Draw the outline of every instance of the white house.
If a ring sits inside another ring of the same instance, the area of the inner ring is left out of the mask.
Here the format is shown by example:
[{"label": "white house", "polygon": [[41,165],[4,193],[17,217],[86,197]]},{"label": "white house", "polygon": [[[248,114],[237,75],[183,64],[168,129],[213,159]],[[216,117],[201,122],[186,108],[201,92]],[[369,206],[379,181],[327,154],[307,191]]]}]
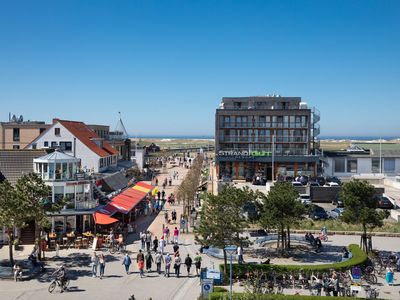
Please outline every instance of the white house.
[{"label": "white house", "polygon": [[393,176],[400,173],[400,144],[394,143],[359,143],[351,145],[347,150],[333,151],[324,151],[324,155],[322,159],[323,163],[323,171],[325,176],[352,177],[362,176],[373,177],[378,175],[383,176]]},{"label": "white house", "polygon": [[50,216],[52,227],[52,232],[63,233],[67,231],[76,230],[82,232],[86,230],[93,223],[92,218],[93,209],[96,207],[97,202],[93,199],[92,188],[93,183],[85,173],[79,172],[80,166],[80,159],[79,159],[56,150],[53,152],[33,160],[34,170],[51,189],[52,192],[49,201],[55,203],[63,198],[67,199],[67,203],[60,213],[56,213]]},{"label": "white house", "polygon": [[37,138],[26,147],[29,149],[33,149],[52,148],[59,149],[63,152],[81,160],[81,168],[86,171],[97,173],[104,171],[109,167],[117,165],[118,156],[118,152],[102,139],[95,132],[82,122],[54,119],[53,120],[53,124]]}]

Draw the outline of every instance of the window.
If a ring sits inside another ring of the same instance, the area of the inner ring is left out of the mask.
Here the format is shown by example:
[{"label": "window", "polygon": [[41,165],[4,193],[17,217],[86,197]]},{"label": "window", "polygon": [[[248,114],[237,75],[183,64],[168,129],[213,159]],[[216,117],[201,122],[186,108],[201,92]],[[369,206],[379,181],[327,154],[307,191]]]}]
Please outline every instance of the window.
[{"label": "window", "polygon": [[337,173],[344,173],[345,171],[345,158],[343,157],[336,157],[338,158],[334,158],[334,172]]},{"label": "window", "polygon": [[35,143],[32,144],[32,149],[37,149],[37,144]]},{"label": "window", "polygon": [[357,159],[347,159],[347,172],[353,173],[357,173]]},{"label": "window", "polygon": [[13,145],[13,149],[20,149],[20,146],[18,145]]},{"label": "window", "polygon": [[60,150],[65,151],[72,151],[72,142],[60,142]]},{"label": "window", "polygon": [[60,136],[60,128],[55,128],[54,130],[56,131],[54,131],[56,136]]},{"label": "window", "polygon": [[383,165],[384,169],[384,172],[387,173],[391,173],[395,172],[395,159],[391,158],[385,158],[384,161]]},{"label": "window", "polygon": [[48,147],[49,143],[48,141],[44,141],[44,147]]},{"label": "window", "polygon": [[372,167],[371,169],[372,173],[380,173],[380,162],[379,158],[372,158]]},{"label": "window", "polygon": [[13,141],[20,141],[20,129],[18,128],[13,128]]},{"label": "window", "polygon": [[58,145],[59,144],[55,141],[52,141],[51,144],[51,148],[56,148]]}]

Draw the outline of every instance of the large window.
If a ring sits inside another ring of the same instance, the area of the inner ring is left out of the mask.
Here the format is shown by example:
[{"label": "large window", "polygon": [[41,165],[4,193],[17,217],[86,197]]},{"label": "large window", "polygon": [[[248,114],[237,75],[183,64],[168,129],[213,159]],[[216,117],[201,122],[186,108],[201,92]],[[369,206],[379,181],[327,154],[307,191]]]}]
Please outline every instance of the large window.
[{"label": "large window", "polygon": [[353,173],[357,173],[357,159],[347,159],[347,172]]},{"label": "large window", "polygon": [[344,173],[345,171],[345,158],[343,157],[336,157],[338,158],[334,158],[334,172],[337,173]]},{"label": "large window", "polygon": [[387,173],[391,173],[395,172],[395,159],[391,158],[386,158],[385,157],[383,166],[384,168],[384,172]]},{"label": "large window", "polygon": [[65,151],[72,151],[72,142],[60,142],[60,150]]},{"label": "large window", "polygon": [[378,158],[372,158],[372,162],[371,160],[372,165],[371,169],[372,173],[380,173],[380,159]]}]

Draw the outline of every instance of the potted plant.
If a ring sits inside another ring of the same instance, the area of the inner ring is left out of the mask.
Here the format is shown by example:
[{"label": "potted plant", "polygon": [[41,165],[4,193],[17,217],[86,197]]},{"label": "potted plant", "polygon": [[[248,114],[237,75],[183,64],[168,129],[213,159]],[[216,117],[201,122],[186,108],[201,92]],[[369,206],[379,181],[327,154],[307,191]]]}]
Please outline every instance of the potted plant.
[{"label": "potted plant", "polygon": [[13,241],[14,249],[16,251],[20,249],[20,240],[19,238],[15,238]]}]

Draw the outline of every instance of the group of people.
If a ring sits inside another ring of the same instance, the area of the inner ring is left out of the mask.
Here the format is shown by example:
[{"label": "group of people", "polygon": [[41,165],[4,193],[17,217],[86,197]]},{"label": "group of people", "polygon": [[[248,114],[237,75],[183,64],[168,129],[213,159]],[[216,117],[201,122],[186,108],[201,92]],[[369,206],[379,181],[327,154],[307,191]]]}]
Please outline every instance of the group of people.
[{"label": "group of people", "polygon": [[93,252],[91,259],[92,277],[96,278],[97,276],[97,271],[99,267],[99,278],[102,279],[104,275],[105,265],[106,263],[105,258],[103,253],[98,254],[98,256],[96,252]]},{"label": "group of people", "polygon": [[[180,269],[182,261],[179,251],[179,247],[176,243],[173,248],[174,252],[173,256],[168,252],[164,257],[161,251],[156,251],[154,257],[150,249],[145,253],[140,249],[136,257],[137,265],[141,278],[145,277],[145,268],[147,273],[152,272],[152,267],[154,262],[156,265],[156,272],[161,275],[162,271],[162,264],[165,264],[164,273],[164,277],[170,277],[171,264],[173,266],[175,275],[179,278],[180,276]],[[183,263],[186,267],[188,278],[190,275],[191,268],[194,262],[196,269],[196,274],[198,277],[200,272],[202,259],[200,255],[196,252],[196,256],[193,261],[188,253]],[[126,254],[123,259],[122,263],[125,268],[126,274],[129,274],[129,270],[132,263],[132,260],[129,255],[130,254]]]},{"label": "group of people", "polygon": [[309,242],[311,246],[315,247],[315,250],[317,253],[321,251],[322,246],[322,242],[319,236],[318,235],[315,239],[314,235],[310,232],[305,234],[305,240]]}]

